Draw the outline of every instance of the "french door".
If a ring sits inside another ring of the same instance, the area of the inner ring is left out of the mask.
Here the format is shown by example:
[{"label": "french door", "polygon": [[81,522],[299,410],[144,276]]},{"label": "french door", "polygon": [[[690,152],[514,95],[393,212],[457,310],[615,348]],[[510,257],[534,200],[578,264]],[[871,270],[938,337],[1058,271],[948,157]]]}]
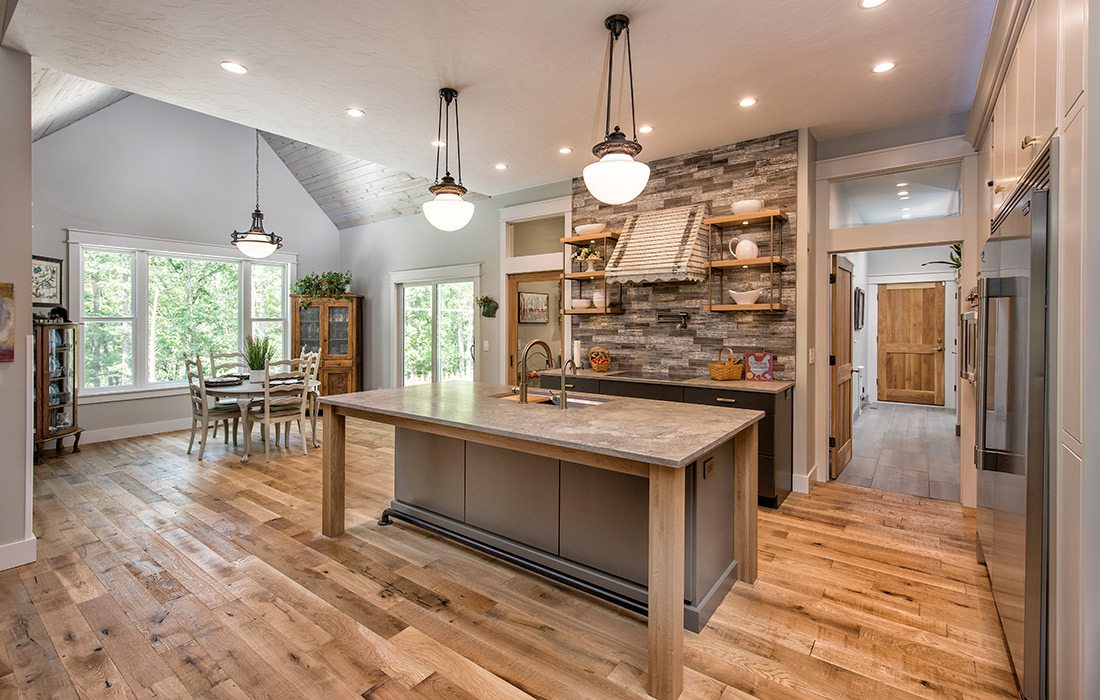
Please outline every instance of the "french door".
[{"label": "french door", "polygon": [[476,343],[475,304],[476,287],[474,278],[442,281],[398,284],[400,342],[399,347],[399,381],[402,386],[452,380],[474,380]]}]

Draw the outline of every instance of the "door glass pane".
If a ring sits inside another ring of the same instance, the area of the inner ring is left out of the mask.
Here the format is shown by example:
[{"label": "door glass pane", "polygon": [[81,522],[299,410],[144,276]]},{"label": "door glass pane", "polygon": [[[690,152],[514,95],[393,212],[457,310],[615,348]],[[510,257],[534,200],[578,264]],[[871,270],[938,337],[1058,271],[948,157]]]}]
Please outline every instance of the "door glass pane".
[{"label": "door glass pane", "polygon": [[251,268],[251,318],[284,318],[284,275],[286,268],[282,265],[269,265],[252,263]]},{"label": "door glass pane", "polygon": [[84,364],[84,386],[95,388],[104,387],[125,386],[133,383],[132,321],[118,321],[116,322],[90,322],[85,324],[84,329],[83,360]]},{"label": "door glass pane", "polygon": [[473,380],[474,286],[472,280],[463,282],[443,283],[438,286],[439,309],[438,330],[439,368],[439,380]]},{"label": "door glass pane", "polygon": [[82,311],[84,317],[128,317],[133,315],[131,300],[132,296],[132,280],[133,254],[90,250],[83,252],[83,270]]},{"label": "door glass pane", "polygon": [[961,162],[900,172],[856,178],[832,183],[830,187],[830,227],[841,228],[956,216],[960,213],[961,175]]},{"label": "door glass pane", "polygon": [[148,333],[148,381],[153,382],[179,381],[185,378],[184,355],[208,357],[210,352],[220,353],[237,351],[239,346],[239,264],[234,262],[171,257],[150,255],[148,261],[149,278],[148,289],[149,322]]},{"label": "door glass pane", "polygon": [[432,381],[432,363],[433,347],[432,320],[433,314],[431,285],[402,287],[403,330],[403,385],[427,383]]},{"label": "door glass pane", "polygon": [[328,310],[328,355],[347,355],[349,346],[349,308],[340,306],[330,306]]},{"label": "door glass pane", "polygon": [[[306,352],[319,352],[321,335],[320,328],[320,308],[315,306],[311,306],[300,309],[299,320],[299,331],[300,341]],[[296,352],[301,350],[301,348],[292,348],[292,352]]]},{"label": "door glass pane", "polygon": [[72,329],[53,328],[48,331],[47,339],[49,371],[48,386],[49,428],[51,433],[72,427],[72,409],[73,389],[75,382],[75,368],[73,364],[74,333]]}]

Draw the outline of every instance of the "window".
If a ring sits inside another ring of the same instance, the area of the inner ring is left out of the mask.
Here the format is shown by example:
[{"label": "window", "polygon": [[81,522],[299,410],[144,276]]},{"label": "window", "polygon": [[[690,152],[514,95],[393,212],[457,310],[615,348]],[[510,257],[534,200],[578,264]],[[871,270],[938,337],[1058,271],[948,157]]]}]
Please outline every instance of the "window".
[{"label": "window", "polygon": [[185,380],[183,356],[198,354],[206,364],[210,352],[229,352],[241,349],[245,335],[272,336],[284,357],[289,353],[287,327],[288,281],[293,273],[294,255],[277,255],[285,261],[261,263],[243,259],[227,246],[214,246],[70,231],[70,259],[77,261],[72,279],[81,296],[73,319],[82,323],[82,387],[90,393],[177,386]]},{"label": "window", "polygon": [[832,228],[842,228],[957,216],[960,212],[961,188],[961,162],[945,164],[880,175],[865,176],[831,183],[830,224]]},{"label": "window", "polygon": [[[477,278],[471,277],[437,279],[423,279],[420,272],[394,273],[398,306],[398,383],[408,385],[453,380],[475,380],[476,314]],[[440,269],[445,272],[455,269],[462,272],[478,270],[477,265]],[[420,277],[402,283],[396,278],[405,276]]]}]

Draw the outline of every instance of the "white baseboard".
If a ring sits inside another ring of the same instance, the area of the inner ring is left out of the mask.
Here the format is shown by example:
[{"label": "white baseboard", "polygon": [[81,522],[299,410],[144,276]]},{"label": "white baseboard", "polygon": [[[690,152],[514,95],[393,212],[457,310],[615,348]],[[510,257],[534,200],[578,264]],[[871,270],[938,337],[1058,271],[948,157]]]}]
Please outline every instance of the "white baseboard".
[{"label": "white baseboard", "polygon": [[810,493],[810,485],[818,480],[816,474],[817,469],[816,465],[810,469],[808,474],[804,475],[794,474],[792,477],[792,489],[796,492],[806,494]]},{"label": "white baseboard", "polygon": [[36,537],[32,535],[30,538],[3,545],[0,545],[0,571],[30,563],[35,561],[37,557]]},{"label": "white baseboard", "polygon": [[99,442],[129,438],[187,429],[191,426],[190,418],[180,418],[148,423],[89,430],[85,430],[81,437],[81,442],[89,444]]}]

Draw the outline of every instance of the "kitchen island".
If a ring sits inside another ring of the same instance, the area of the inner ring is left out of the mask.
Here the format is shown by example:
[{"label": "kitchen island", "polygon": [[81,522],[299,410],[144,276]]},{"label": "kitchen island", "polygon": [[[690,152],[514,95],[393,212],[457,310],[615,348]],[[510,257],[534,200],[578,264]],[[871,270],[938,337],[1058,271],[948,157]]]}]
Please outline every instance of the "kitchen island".
[{"label": "kitchen island", "polygon": [[737,579],[752,583],[756,576],[756,486],[757,422],[764,417],[760,411],[667,403],[627,397],[574,396],[566,411],[547,403],[519,404],[506,386],[465,382],[449,382],[325,397],[322,530],[330,538],[344,533],[344,445],[347,416],[395,425],[395,496],[381,524],[395,517],[445,535],[510,562],[610,600],[641,601],[648,618],[648,693],[663,700],[680,696],[684,622],[697,629]]}]

